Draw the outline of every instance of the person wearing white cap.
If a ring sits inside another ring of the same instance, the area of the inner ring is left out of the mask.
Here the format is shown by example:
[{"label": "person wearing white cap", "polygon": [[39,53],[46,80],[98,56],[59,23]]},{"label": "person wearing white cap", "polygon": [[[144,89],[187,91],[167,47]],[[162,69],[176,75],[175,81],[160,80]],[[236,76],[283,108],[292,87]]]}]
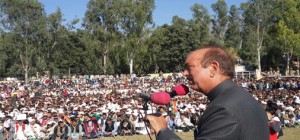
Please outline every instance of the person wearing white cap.
[{"label": "person wearing white cap", "polygon": [[133,118],[131,114],[132,113],[128,111],[124,113],[127,115],[125,115],[125,119],[130,122],[131,122]]},{"label": "person wearing white cap", "polygon": [[15,129],[14,139],[17,140],[23,140],[27,139],[27,136],[25,132],[26,132],[26,126],[23,122],[25,119],[26,121],[26,114],[19,114],[17,117],[17,119],[18,123],[16,124]]},{"label": "person wearing white cap", "polygon": [[131,123],[134,128],[135,128],[135,126],[138,121],[138,117],[137,116],[138,114],[137,113],[133,113],[132,115],[132,119]]},{"label": "person wearing white cap", "polygon": [[26,134],[28,139],[30,140],[39,139],[41,136],[41,129],[40,125],[36,124],[36,120],[32,118],[28,118],[29,123],[26,127],[27,129],[25,130],[25,134]]},{"label": "person wearing white cap", "polygon": [[48,127],[41,128],[41,139],[47,139],[51,137],[53,135],[55,126],[56,126],[56,122],[52,121],[48,121],[47,126]]},{"label": "person wearing white cap", "polygon": [[41,127],[43,127],[47,126],[47,122],[52,118],[49,118],[47,113],[45,112],[43,115],[42,119],[40,121]]}]

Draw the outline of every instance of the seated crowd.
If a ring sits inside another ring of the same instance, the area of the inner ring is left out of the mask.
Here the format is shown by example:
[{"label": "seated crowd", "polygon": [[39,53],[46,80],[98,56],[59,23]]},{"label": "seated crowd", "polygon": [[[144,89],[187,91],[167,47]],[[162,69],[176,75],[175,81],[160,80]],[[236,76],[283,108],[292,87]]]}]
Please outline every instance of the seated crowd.
[{"label": "seated crowd", "polygon": [[[102,137],[110,137],[141,134],[144,135],[154,132],[143,122],[145,114],[149,114],[159,112],[164,116],[168,123],[168,128],[174,131],[181,132],[194,131],[201,116],[209,103],[207,97],[200,93],[194,91],[190,91],[189,95],[172,98],[169,106],[159,106],[152,103],[147,103],[148,108],[144,108],[145,104],[143,100],[133,95],[138,93],[142,93],[146,94],[161,91],[171,91],[175,85],[180,83],[187,84],[185,79],[180,73],[165,77],[161,76],[157,78],[142,77],[96,76],[92,78],[78,77],[50,80],[46,77],[31,83],[26,87],[24,83],[16,81],[5,81],[0,84],[0,139],[49,139],[53,140],[64,139],[90,139]],[[269,121],[276,120],[282,124],[279,128],[286,127],[294,127],[300,123],[300,93],[298,90],[300,86],[298,79],[283,79],[267,78],[263,80],[239,79],[235,79],[236,82],[247,90],[261,103],[264,108],[271,104],[277,107],[274,111],[266,111],[271,113]]]}]

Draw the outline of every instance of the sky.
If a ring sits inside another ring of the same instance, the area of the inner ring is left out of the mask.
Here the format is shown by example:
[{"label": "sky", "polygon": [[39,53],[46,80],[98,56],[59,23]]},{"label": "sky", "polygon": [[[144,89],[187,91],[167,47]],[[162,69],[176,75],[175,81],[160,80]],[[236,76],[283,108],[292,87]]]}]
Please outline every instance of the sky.
[{"label": "sky", "polygon": [[[192,18],[192,13],[190,9],[195,3],[198,3],[204,6],[208,9],[210,14],[212,15],[213,13],[210,6],[218,0],[155,0],[155,7],[153,15],[153,19],[156,25],[170,24],[172,21],[172,17],[174,16],[178,16],[184,19],[188,20]],[[40,0],[40,1],[44,6],[47,15],[56,11],[57,8],[60,7],[64,15],[64,19],[66,19],[66,23],[70,23],[72,19],[78,18],[81,20],[84,16],[87,6],[88,0]],[[228,8],[232,5],[235,5],[239,7],[239,6],[241,2],[245,2],[247,0],[225,0],[227,4]]]}]

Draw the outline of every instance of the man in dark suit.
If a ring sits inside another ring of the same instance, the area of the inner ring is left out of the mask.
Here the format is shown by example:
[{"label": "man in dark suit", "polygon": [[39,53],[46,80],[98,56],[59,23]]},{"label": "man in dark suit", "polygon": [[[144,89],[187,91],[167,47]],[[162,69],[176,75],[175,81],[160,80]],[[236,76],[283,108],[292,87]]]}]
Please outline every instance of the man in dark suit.
[{"label": "man in dark suit", "polygon": [[[210,101],[210,103],[201,117],[194,135],[196,140],[212,140],[210,139],[219,140],[269,140],[268,120],[265,112],[259,103],[247,92],[243,88],[238,86],[231,80],[234,76],[234,63],[230,55],[225,50],[218,46],[212,45],[208,45],[191,53],[187,58],[185,64],[184,76],[186,76],[189,82],[190,88],[201,92],[207,96]],[[181,139],[175,135],[172,131],[167,129],[165,120],[160,116],[148,115],[147,118],[157,135],[157,139],[160,140]]]}]

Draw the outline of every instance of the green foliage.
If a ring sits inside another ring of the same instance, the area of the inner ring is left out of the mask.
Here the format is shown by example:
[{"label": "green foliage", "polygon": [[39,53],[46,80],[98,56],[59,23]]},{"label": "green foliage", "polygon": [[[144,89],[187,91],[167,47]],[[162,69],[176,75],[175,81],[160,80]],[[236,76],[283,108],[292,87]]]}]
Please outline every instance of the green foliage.
[{"label": "green foliage", "polygon": [[212,33],[214,37],[212,40],[212,42],[214,42],[216,44],[224,45],[224,40],[226,29],[228,22],[228,18],[227,14],[228,12],[227,5],[225,1],[226,0],[219,0],[215,3],[211,5],[212,9],[215,13],[214,18],[212,20]]},{"label": "green foliage", "polygon": [[34,62],[37,56],[38,51],[40,46],[37,44],[43,35],[42,31],[46,26],[45,15],[44,10],[42,6],[38,1],[34,0],[22,0],[18,1],[8,0],[3,0],[0,4],[1,6],[0,11],[1,19],[0,21],[6,36],[6,41],[8,41],[7,45],[13,48],[13,51],[16,55],[15,59],[21,60],[16,62],[16,64],[12,64],[12,68],[15,65],[21,65],[21,68],[24,70],[26,83],[27,81],[27,77],[30,71],[34,69],[36,66]]},{"label": "green foliage", "polygon": [[241,21],[240,16],[238,12],[238,8],[234,5],[233,4],[230,8],[229,14],[229,21],[227,29],[225,33],[225,46],[228,48],[232,47],[238,50],[240,48],[241,44],[241,40],[240,29]]},{"label": "green foliage", "polygon": [[191,51],[196,49],[197,45],[193,40],[194,39],[193,34],[191,31],[192,30],[189,26],[189,22],[183,19],[176,16],[175,16],[172,21],[173,25],[169,26],[170,25],[165,25],[159,28],[158,30],[158,34],[162,34],[160,35],[165,37],[161,38],[160,39],[160,46],[161,48],[158,59],[158,65],[163,72],[173,72],[178,71],[183,69],[183,65],[186,57]]},{"label": "green foliage", "polygon": [[209,32],[210,17],[206,8],[203,6],[199,4],[195,4],[191,9],[193,13],[193,17],[191,21],[189,21],[189,26],[193,35],[192,36],[193,38],[189,41],[194,41],[195,43],[195,47],[199,47],[203,45],[203,44],[207,44],[209,42],[209,38],[210,30]]},{"label": "green foliage", "polygon": [[[20,77],[33,76],[37,72],[50,71],[50,75],[68,75],[69,71],[73,74],[111,74],[130,73],[129,65],[132,61],[135,74],[154,73],[156,64],[162,72],[176,72],[181,70],[186,57],[190,52],[208,43],[215,43],[225,46],[235,59],[241,59],[244,64],[257,67],[261,55],[261,61],[262,69],[266,69],[279,67],[283,68],[289,65],[286,54],[289,54],[290,62],[295,61],[300,57],[300,15],[300,0],[249,0],[238,7],[233,5],[228,8],[225,0],[219,0],[211,6],[213,13],[211,17],[206,7],[196,3],[191,7],[192,19],[186,20],[178,16],[174,16],[171,24],[154,27],[152,16],[155,6],[154,0],[88,0],[87,9],[84,19],[75,19],[64,26],[64,16],[60,8],[47,16],[41,3],[36,0],[0,0],[0,77],[15,76]],[[74,26],[82,20],[83,28],[78,29]]]}]

